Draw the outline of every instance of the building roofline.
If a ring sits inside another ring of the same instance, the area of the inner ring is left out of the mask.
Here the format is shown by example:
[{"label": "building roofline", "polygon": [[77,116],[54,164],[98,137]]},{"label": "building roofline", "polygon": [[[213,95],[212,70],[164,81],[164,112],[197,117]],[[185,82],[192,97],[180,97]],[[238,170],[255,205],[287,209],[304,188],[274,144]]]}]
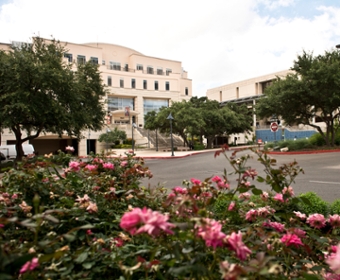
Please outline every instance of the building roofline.
[{"label": "building roofline", "polygon": [[283,70],[276,72],[271,73],[255,77],[239,81],[227,84],[208,89],[207,91],[219,89],[225,87],[230,87],[244,83],[252,81],[265,82],[271,80],[271,79],[266,78],[270,75],[277,76],[279,76],[285,73],[292,72],[292,70],[288,69],[287,70]]}]

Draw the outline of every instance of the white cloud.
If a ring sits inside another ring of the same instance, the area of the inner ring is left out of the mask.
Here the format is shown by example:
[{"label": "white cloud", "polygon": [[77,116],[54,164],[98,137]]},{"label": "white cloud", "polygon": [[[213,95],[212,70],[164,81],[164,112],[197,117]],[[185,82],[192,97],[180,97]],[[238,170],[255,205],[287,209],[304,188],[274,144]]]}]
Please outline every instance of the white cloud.
[{"label": "white cloud", "polygon": [[[181,61],[193,82],[193,94],[203,96],[209,88],[222,85],[289,68],[296,57],[303,49],[320,53],[340,43],[340,10],[339,5],[331,7],[321,6],[316,12],[316,16],[304,17],[269,14],[264,15],[260,13],[258,4],[262,3],[268,9],[280,11],[280,7],[296,6],[296,2],[289,0],[272,1],[238,0],[184,0],[161,1],[157,0],[99,0],[95,1],[83,0],[8,0],[8,4],[3,5],[0,9],[0,42],[21,41],[29,41],[30,37],[37,35],[48,38],[52,35],[58,40],[80,43],[97,41],[122,45],[136,50],[146,55]],[[306,4],[310,4],[310,0],[304,0]]]}]

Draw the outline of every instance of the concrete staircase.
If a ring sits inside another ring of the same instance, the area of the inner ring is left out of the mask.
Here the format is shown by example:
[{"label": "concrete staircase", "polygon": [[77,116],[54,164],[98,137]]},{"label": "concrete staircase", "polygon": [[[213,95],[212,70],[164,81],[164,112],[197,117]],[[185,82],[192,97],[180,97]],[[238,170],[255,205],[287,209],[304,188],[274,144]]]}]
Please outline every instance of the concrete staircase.
[{"label": "concrete staircase", "polygon": [[[141,128],[136,128],[140,135],[144,137],[148,141],[149,145],[149,148],[156,149],[157,144],[158,144],[158,150],[167,150],[171,149],[171,136],[157,132],[157,137],[156,135],[156,131],[152,130],[148,130]],[[173,135],[173,142],[174,148],[180,148],[184,146],[184,142],[182,138],[174,134]],[[158,143],[156,143],[156,139],[157,141]]]},{"label": "concrete staircase", "polygon": [[[125,131],[128,138],[134,139],[136,148],[140,147],[148,149],[156,149],[157,144],[156,141],[156,131],[147,130],[143,128],[137,127],[133,129],[133,138],[132,135],[132,124],[123,124],[121,125],[111,124],[109,128],[113,130],[116,126],[120,130]],[[157,134],[158,150],[167,150],[171,149],[171,139],[170,135],[162,134],[158,132]],[[174,134],[173,135],[173,143],[175,148],[183,149],[184,145],[184,142],[182,138]]]}]

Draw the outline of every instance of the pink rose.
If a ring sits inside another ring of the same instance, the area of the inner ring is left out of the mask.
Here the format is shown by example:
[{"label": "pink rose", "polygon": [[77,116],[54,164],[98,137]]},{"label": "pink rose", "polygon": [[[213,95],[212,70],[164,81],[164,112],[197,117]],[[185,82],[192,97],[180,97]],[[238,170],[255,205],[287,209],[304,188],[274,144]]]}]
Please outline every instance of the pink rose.
[{"label": "pink rose", "polygon": [[296,247],[303,246],[303,244],[301,240],[296,234],[288,233],[281,238],[281,242],[285,244],[287,246],[291,246],[291,245]]},{"label": "pink rose", "polygon": [[317,214],[312,214],[308,216],[307,221],[307,223],[309,223],[311,227],[317,228],[319,229],[323,228],[326,224],[326,220],[324,216],[324,215],[316,213]]},{"label": "pink rose", "polygon": [[236,252],[237,257],[241,260],[245,260],[250,253],[251,255],[251,250],[243,243],[242,238],[242,234],[239,230],[237,234],[234,232],[226,238],[228,245],[230,249]]}]

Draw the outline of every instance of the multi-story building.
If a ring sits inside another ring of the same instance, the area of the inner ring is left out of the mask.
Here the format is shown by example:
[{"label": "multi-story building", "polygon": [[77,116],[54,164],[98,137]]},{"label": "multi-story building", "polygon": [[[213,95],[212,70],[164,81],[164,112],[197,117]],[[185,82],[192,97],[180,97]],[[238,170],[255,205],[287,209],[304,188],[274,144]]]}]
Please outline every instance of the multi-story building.
[{"label": "multi-story building", "polygon": [[[101,73],[103,82],[107,86],[108,92],[106,97],[105,104],[107,110],[106,125],[101,132],[84,131],[84,138],[79,142],[72,140],[66,136],[61,139],[56,135],[42,135],[31,142],[40,153],[48,153],[61,149],[70,144],[77,145],[76,150],[79,155],[85,155],[90,151],[98,152],[105,148],[104,144],[97,141],[99,135],[116,126],[120,126],[122,130],[132,131],[132,124],[142,128],[144,124],[144,115],[148,112],[170,106],[172,101],[176,101],[189,100],[192,96],[192,80],[188,78],[188,73],[182,69],[182,62],[143,55],[142,53],[129,48],[113,44],[99,43],[93,43],[79,44],[62,42],[67,50],[64,58],[66,62],[78,64],[90,61],[99,65],[99,70]],[[15,140],[14,135],[9,131],[4,131],[1,140],[1,145],[10,144]],[[10,49],[10,44],[0,44],[0,49]]]},{"label": "multi-story building", "polygon": [[242,103],[246,104],[250,111],[249,113],[253,115],[253,132],[249,134],[236,134],[229,135],[229,141],[237,141],[237,143],[245,143],[254,136],[258,139],[262,139],[264,141],[272,141],[284,139],[291,139],[308,137],[316,132],[314,129],[308,126],[284,127],[281,123],[279,130],[275,133],[271,132],[270,127],[271,119],[258,119],[256,116],[255,107],[257,99],[261,98],[266,87],[270,86],[273,81],[278,77],[283,78],[289,73],[294,73],[290,70],[286,70],[277,72],[225,85],[206,90],[206,95],[208,99],[219,101],[222,105],[230,102],[237,103]]}]

